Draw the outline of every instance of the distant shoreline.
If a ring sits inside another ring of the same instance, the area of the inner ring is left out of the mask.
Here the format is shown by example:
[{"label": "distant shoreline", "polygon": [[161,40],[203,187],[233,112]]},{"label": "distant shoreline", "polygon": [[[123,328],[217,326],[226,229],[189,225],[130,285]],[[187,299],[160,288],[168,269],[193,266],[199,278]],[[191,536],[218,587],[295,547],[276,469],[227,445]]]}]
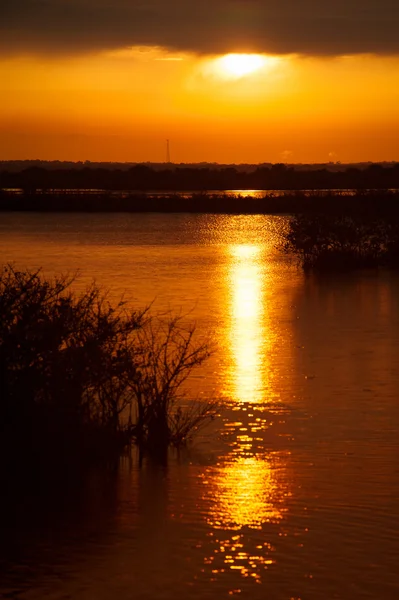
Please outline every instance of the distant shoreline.
[{"label": "distant shoreline", "polygon": [[85,160],[86,161],[31,159],[0,159],[0,171],[19,172],[33,167],[50,170],[87,169],[128,170],[135,167],[146,167],[157,171],[167,169],[185,168],[190,169],[210,169],[214,170],[233,169],[243,172],[250,172],[260,168],[271,168],[277,164],[282,164],[287,168],[292,168],[298,171],[302,170],[313,171],[326,168],[331,171],[344,171],[349,168],[364,170],[372,166],[380,166],[384,168],[390,168],[399,164],[399,160],[343,162],[339,161],[318,162],[308,163],[304,162],[280,163],[271,162],[241,163],[193,162],[174,163],[145,161],[140,162],[134,161],[107,161]]},{"label": "distant shoreline", "polygon": [[115,213],[119,212],[140,213],[190,213],[213,214],[294,214],[305,213],[348,214],[399,217],[399,190],[334,190],[278,191],[262,196],[240,195],[233,195],[221,192],[212,194],[200,193],[183,194],[166,192],[149,194],[137,192],[83,191],[57,190],[56,194],[48,190],[30,193],[22,192],[18,193],[2,190],[0,194],[0,212],[40,212]]},{"label": "distant shoreline", "polygon": [[132,190],[143,193],[166,193],[174,194],[188,190],[194,193],[204,194],[213,189],[217,193],[222,193],[226,190],[285,190],[289,191],[316,190],[386,190],[399,189],[399,162],[386,165],[372,164],[363,168],[353,166],[345,168],[340,165],[330,165],[319,168],[309,167],[300,168],[283,164],[261,165],[246,169],[242,166],[195,166],[166,164],[159,168],[138,165],[122,169],[88,166],[84,164],[71,168],[32,166],[19,171],[12,171],[10,166],[0,165],[0,190],[21,189],[26,194],[33,194],[40,190],[52,193],[56,191],[98,190],[127,193]]}]

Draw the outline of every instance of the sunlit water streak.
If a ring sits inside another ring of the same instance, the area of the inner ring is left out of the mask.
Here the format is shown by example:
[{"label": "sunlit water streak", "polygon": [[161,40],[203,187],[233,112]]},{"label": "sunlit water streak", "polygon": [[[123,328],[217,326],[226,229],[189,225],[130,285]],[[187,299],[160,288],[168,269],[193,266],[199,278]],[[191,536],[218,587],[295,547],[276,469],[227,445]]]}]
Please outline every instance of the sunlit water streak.
[{"label": "sunlit water streak", "polygon": [[[205,487],[204,497],[210,497],[210,507],[207,521],[215,530],[213,537],[213,553],[205,558],[205,563],[211,565],[214,577],[230,577],[231,571],[260,584],[264,574],[275,562],[273,555],[274,549],[267,532],[267,525],[276,525],[281,521],[286,510],[285,500],[289,493],[284,474],[284,453],[266,453],[262,448],[262,434],[271,425],[264,416],[272,386],[269,358],[272,340],[265,288],[270,283],[267,265],[268,244],[232,244],[226,248],[228,274],[226,278],[230,328],[229,329],[230,369],[227,375],[226,398],[234,401],[236,422],[226,422],[226,429],[234,432],[232,451],[215,467],[209,468],[202,476],[202,482]],[[248,530],[264,531],[265,540],[254,548]],[[249,225],[255,218],[245,217]]]},{"label": "sunlit water streak", "polygon": [[231,272],[230,281],[232,301],[231,318],[230,346],[232,350],[233,358],[231,367],[234,390],[233,396],[236,401],[243,402],[256,402],[261,400],[263,396],[263,370],[262,359],[266,361],[267,332],[263,332],[263,314],[264,306],[262,268],[260,261],[261,247],[253,245],[236,245],[229,248],[231,257]]}]

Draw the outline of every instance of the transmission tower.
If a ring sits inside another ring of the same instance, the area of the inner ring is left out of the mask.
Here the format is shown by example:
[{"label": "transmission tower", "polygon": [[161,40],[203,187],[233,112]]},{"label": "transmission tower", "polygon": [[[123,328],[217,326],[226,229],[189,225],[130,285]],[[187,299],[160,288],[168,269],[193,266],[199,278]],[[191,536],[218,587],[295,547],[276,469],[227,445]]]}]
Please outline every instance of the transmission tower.
[{"label": "transmission tower", "polygon": [[170,142],[168,138],[166,141],[166,162],[169,163],[171,162],[170,157]]}]

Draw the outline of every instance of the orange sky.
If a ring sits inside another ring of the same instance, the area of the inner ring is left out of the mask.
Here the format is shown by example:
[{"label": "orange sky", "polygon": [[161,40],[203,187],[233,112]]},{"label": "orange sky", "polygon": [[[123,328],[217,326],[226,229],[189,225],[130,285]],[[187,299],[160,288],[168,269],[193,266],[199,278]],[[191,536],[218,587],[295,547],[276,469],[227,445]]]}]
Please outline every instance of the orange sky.
[{"label": "orange sky", "polygon": [[41,159],[109,161],[164,161],[166,156],[166,138],[170,138],[172,162],[323,162],[339,160],[343,162],[399,160],[399,57],[379,56],[362,54],[338,57],[262,56],[255,60],[256,71],[244,74],[220,57],[145,47],[86,54],[58,55],[54,57],[14,56],[0,59],[0,159]]}]

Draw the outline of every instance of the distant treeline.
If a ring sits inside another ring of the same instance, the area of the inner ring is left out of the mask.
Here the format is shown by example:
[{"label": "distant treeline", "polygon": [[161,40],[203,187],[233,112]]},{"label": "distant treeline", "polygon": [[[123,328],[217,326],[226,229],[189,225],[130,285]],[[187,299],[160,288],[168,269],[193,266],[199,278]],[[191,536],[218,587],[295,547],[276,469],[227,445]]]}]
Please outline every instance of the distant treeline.
[{"label": "distant treeline", "polygon": [[0,211],[70,212],[124,212],[139,213],[143,212],[176,213],[241,214],[323,214],[391,216],[399,220],[399,191],[377,190],[360,191],[351,194],[341,193],[337,191],[314,191],[308,192],[290,191],[280,194],[269,193],[263,197],[239,196],[200,193],[182,196],[177,194],[160,195],[141,193],[96,193],[54,192],[27,192],[19,194],[0,190]]},{"label": "distant treeline", "polygon": [[169,167],[161,170],[138,164],[126,170],[119,169],[95,168],[86,167],[65,169],[48,169],[40,167],[31,167],[19,172],[0,170],[0,188],[18,188],[30,193],[36,190],[83,189],[153,191],[195,191],[248,190],[255,189],[259,190],[356,189],[386,189],[399,188],[399,163],[386,167],[374,163],[365,169],[350,167],[342,171],[332,171],[327,168],[300,170],[280,164],[261,166],[250,172],[246,172],[234,167],[211,168]]}]

